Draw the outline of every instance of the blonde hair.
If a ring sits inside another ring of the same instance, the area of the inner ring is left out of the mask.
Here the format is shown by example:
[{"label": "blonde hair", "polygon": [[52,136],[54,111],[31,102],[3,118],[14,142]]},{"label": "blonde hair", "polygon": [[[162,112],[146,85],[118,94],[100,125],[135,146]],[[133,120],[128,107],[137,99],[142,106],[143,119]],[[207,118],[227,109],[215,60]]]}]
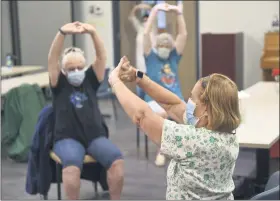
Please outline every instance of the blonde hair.
[{"label": "blonde hair", "polygon": [[63,53],[62,55],[61,64],[62,62],[62,67],[65,67],[65,64],[70,57],[82,58],[84,63],[86,62],[85,55],[84,57],[84,53],[80,48],[74,47],[68,47],[70,48],[66,48]]},{"label": "blonde hair", "polygon": [[206,77],[200,79],[200,81],[204,90],[201,96],[201,101],[207,105],[208,117],[209,117],[208,122],[208,127],[212,130],[231,133],[239,126],[241,119],[239,107],[238,89],[235,83],[228,77],[221,74],[211,74],[210,76]]},{"label": "blonde hair", "polygon": [[156,45],[167,45],[173,47],[174,45],[174,40],[171,34],[167,33],[162,33],[156,36]]}]

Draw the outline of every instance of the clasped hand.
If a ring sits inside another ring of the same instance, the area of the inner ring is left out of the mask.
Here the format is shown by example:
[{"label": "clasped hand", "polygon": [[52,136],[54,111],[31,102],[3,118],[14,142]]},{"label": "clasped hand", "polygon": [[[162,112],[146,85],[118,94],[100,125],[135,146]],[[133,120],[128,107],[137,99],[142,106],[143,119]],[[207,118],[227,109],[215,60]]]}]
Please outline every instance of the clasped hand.
[{"label": "clasped hand", "polygon": [[79,34],[90,33],[90,34],[94,33],[95,29],[92,25],[86,23],[82,23],[77,21],[77,22],[70,23],[66,24],[65,25],[61,27],[61,30],[67,34]]},{"label": "clasped hand", "polygon": [[162,3],[158,4],[154,6],[154,9],[163,11],[167,12],[169,11],[173,11],[178,13],[182,13],[182,6],[179,6],[171,5],[167,3]]},{"label": "clasped hand", "polygon": [[120,81],[125,82],[132,82],[136,81],[136,69],[130,65],[130,63],[126,56],[122,57],[117,67],[113,70],[111,72],[109,76],[109,82],[112,87],[115,83],[116,83]]}]

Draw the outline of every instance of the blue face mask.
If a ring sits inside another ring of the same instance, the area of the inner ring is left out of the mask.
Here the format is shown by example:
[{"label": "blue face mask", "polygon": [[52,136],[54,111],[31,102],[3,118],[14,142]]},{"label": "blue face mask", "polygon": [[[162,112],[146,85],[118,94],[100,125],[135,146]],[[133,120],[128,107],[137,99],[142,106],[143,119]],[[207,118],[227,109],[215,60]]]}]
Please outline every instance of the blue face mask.
[{"label": "blue face mask", "polygon": [[82,70],[78,70],[72,71],[67,73],[67,76],[68,82],[74,86],[80,86],[84,80],[85,78],[85,71],[84,69]]},{"label": "blue face mask", "polygon": [[186,113],[184,118],[184,122],[187,124],[195,126],[198,122],[199,120],[200,119],[194,116],[194,112],[196,107],[196,104],[190,99],[189,99],[186,105]]}]

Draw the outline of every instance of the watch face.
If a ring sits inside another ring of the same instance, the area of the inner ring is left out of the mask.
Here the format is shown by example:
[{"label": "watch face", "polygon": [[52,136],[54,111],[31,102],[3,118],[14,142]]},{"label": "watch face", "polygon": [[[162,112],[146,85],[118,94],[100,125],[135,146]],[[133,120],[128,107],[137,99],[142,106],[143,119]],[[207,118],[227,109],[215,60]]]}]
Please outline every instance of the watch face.
[{"label": "watch face", "polygon": [[144,73],[140,71],[137,71],[137,77],[139,78],[143,78]]}]

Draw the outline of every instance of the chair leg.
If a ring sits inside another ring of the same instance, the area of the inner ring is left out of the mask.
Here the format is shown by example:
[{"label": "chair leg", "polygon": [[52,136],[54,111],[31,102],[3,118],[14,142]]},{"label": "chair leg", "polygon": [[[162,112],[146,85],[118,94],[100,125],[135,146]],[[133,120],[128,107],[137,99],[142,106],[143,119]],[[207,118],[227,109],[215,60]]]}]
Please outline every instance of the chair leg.
[{"label": "chair leg", "polygon": [[138,126],[137,125],[136,130],[137,144],[137,149],[139,149],[140,145],[140,130]]},{"label": "chair leg", "polygon": [[113,94],[112,96],[111,94],[111,98],[113,109],[115,120],[117,120],[117,111],[115,99]]},{"label": "chair leg", "polygon": [[40,195],[40,199],[43,200],[48,200],[48,195],[47,194],[45,195]]},{"label": "chair leg", "polygon": [[95,196],[97,199],[99,195],[98,194],[98,182],[94,182],[94,186]]},{"label": "chair leg", "polygon": [[57,163],[56,166],[56,173],[57,187],[57,199],[60,200],[61,200],[61,182],[60,184],[61,180],[61,176],[62,178],[61,173],[62,175],[60,164]]},{"label": "chair leg", "polygon": [[149,156],[148,158],[148,138],[146,134],[145,136],[145,152],[146,158],[148,161]]}]

